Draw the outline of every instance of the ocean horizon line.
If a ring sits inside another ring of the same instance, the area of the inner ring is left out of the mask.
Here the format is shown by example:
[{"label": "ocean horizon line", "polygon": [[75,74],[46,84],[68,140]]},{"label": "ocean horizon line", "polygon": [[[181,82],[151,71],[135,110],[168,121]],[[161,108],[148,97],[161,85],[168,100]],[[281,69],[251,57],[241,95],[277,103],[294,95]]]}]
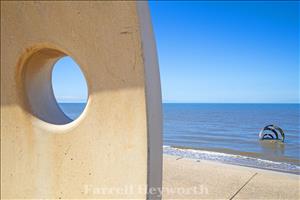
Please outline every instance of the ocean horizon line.
[{"label": "ocean horizon line", "polygon": [[[300,102],[293,103],[289,102],[283,102],[279,103],[275,102],[162,102],[162,104],[299,104],[300,106]],[[57,102],[58,104],[69,103],[88,103],[86,102],[81,102],[75,101],[73,102]]]},{"label": "ocean horizon line", "polygon": [[164,104],[300,104],[300,102],[161,102]]}]

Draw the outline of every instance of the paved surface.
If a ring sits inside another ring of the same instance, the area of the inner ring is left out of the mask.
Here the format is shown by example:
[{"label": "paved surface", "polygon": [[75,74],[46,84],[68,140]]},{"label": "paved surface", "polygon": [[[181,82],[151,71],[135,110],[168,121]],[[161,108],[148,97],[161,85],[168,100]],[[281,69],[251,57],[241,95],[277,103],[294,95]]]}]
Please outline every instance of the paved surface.
[{"label": "paved surface", "polygon": [[252,168],[218,163],[214,162],[189,159],[166,155],[164,155],[163,180],[163,199],[172,199],[176,198],[193,199],[300,199],[300,176],[296,175]]}]

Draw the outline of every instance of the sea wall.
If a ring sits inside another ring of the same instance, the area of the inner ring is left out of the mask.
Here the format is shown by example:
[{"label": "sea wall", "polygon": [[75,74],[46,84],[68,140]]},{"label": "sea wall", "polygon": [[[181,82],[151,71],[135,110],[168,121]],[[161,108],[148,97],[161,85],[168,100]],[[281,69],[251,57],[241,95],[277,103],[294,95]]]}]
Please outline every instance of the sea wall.
[{"label": "sea wall", "polygon": [[[148,198],[159,198],[153,188],[161,188],[162,160],[162,141],[161,136],[162,124],[160,83],[155,44],[147,2],[73,1],[1,1],[1,198]],[[80,66],[87,81],[89,97],[86,108],[81,116],[73,122],[68,121],[58,107],[53,94],[51,83],[51,71],[54,63],[60,58],[67,55],[71,56]],[[133,188],[133,191],[125,192],[125,188]],[[148,194],[144,193],[141,188],[148,190]]]}]

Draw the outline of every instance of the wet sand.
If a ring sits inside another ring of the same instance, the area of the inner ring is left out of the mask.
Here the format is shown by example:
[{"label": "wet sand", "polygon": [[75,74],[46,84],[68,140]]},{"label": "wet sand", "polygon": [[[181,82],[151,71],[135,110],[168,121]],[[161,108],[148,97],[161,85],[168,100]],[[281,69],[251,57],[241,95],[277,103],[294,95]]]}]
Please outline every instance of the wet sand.
[{"label": "wet sand", "polygon": [[163,199],[172,199],[177,198],[192,199],[300,199],[300,176],[292,174],[259,169],[226,164],[209,161],[183,158],[176,156],[172,156],[164,154],[163,179]]}]

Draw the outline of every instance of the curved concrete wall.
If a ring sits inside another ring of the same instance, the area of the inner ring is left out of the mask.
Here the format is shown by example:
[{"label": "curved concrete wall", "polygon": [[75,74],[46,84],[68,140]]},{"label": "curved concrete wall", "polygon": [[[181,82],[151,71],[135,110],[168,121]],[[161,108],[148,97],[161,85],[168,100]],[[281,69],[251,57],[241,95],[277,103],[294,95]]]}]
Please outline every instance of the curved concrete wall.
[{"label": "curved concrete wall", "polygon": [[[1,2],[1,198],[155,198],[159,198],[158,192],[150,188],[158,189],[161,185],[161,161],[162,141],[161,137],[162,123],[160,83],[156,51],[147,2],[79,2],[73,1],[23,2],[19,1],[11,2]],[[69,55],[80,65],[88,84],[89,96],[86,108],[79,118],[70,123],[57,106],[50,81],[53,64],[63,55]],[[134,188],[126,192],[126,188]],[[148,189],[148,194],[142,192]]]}]

